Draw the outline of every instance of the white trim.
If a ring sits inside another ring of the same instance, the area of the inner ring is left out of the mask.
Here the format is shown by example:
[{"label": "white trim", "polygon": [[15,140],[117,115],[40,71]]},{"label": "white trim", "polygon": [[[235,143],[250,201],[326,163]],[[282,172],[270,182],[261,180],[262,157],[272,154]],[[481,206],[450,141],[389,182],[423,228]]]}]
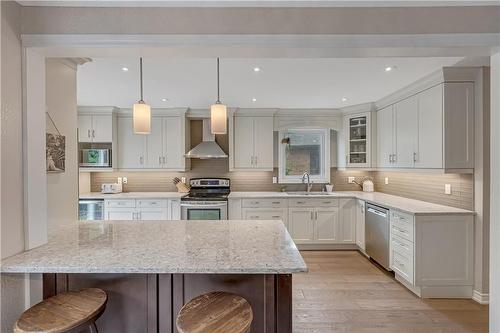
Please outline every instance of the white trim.
[{"label": "white trim", "polygon": [[472,299],[478,303],[484,305],[489,304],[489,293],[480,293],[479,291],[475,290],[473,290],[473,292]]}]

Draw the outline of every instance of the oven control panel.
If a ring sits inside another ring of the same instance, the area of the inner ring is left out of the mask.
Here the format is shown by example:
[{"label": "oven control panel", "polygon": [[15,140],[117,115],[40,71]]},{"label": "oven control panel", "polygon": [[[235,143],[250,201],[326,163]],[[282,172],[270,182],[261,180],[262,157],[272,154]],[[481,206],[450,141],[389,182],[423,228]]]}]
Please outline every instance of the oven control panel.
[{"label": "oven control panel", "polygon": [[230,185],[230,180],[226,178],[194,178],[196,179],[191,179],[190,182],[191,187],[229,187]]}]

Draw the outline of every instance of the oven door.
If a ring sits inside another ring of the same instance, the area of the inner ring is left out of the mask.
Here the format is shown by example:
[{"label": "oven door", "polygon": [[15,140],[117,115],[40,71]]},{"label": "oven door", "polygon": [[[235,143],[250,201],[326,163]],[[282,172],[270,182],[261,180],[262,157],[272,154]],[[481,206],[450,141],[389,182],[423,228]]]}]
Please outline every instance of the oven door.
[{"label": "oven door", "polygon": [[227,201],[181,201],[181,220],[227,220]]}]

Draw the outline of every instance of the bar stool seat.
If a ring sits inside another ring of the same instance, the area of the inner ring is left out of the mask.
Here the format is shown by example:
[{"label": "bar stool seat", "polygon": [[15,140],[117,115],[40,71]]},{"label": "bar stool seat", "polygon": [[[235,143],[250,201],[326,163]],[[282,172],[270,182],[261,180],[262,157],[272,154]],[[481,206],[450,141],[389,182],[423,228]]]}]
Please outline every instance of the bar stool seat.
[{"label": "bar stool seat", "polygon": [[177,330],[181,333],[245,333],[249,331],[253,318],[253,312],[251,307],[247,300],[240,296],[234,294],[223,292],[213,292],[201,295],[191,300],[182,307],[176,319]]},{"label": "bar stool seat", "polygon": [[29,333],[33,332],[42,333],[60,333],[67,332],[81,328],[89,327],[91,331],[97,332],[95,322],[105,310],[107,299],[107,295],[103,290],[95,288],[90,288],[79,291],[72,291],[65,293],[58,294],[52,297],[48,298],[26,310],[15,323],[14,328],[14,333]]}]

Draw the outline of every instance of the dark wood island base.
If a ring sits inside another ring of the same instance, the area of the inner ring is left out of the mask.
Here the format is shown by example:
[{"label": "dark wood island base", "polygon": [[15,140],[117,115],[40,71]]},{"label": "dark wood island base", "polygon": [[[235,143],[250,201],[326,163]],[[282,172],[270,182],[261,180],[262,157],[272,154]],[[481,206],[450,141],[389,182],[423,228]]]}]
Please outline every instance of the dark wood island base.
[{"label": "dark wood island base", "polygon": [[45,299],[58,293],[92,287],[100,288],[106,291],[108,295],[108,303],[105,312],[97,322],[98,327],[101,332],[110,333],[142,333],[147,332],[170,333],[177,333],[175,325],[175,319],[182,306],[196,296],[213,291],[225,291],[240,295],[249,301],[252,307],[254,318],[251,328],[251,332],[260,333],[292,333],[292,274],[151,274],[73,273],[69,274],[53,273],[45,273],[43,277],[43,294]]}]

